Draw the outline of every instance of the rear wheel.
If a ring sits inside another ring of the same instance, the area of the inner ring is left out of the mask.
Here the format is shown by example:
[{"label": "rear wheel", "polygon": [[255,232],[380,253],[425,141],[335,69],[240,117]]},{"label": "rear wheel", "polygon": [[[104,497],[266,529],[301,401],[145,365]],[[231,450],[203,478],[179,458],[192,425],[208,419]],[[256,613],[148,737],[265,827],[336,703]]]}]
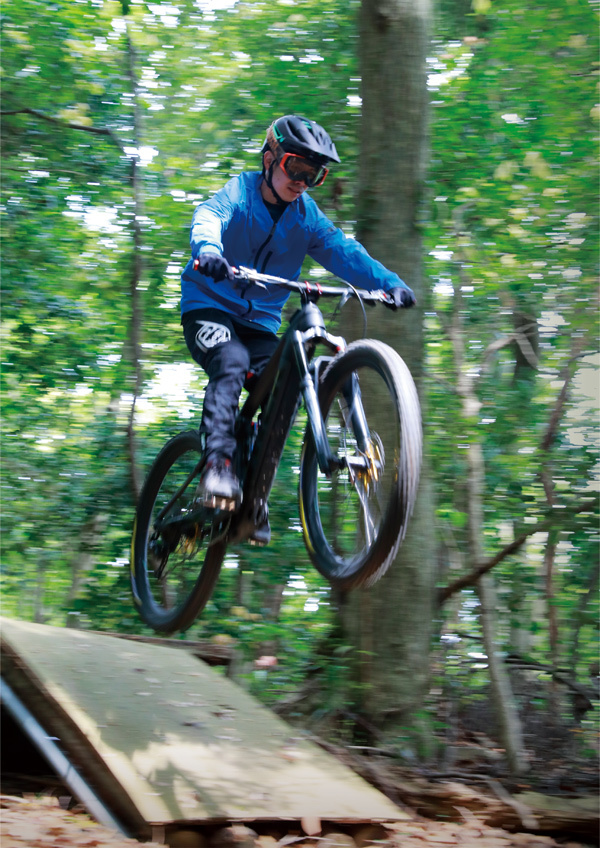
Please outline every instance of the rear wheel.
[{"label": "rear wheel", "polygon": [[393,348],[374,340],[363,340],[352,344],[332,361],[320,380],[319,397],[331,453],[338,459],[339,469],[327,475],[319,470],[314,442],[309,429],[306,435],[301,463],[300,484],[300,512],[305,542],[313,564],[334,585],[343,589],[372,584],[383,575],[395,557],[416,498],[420,469],[422,442],[420,410],[416,389],[408,368]]},{"label": "rear wheel", "polygon": [[202,446],[198,432],[186,432],[173,437],[159,453],[150,470],[140,497],[133,534],[131,563],[133,597],[143,620],[156,631],[168,634],[189,627],[210,598],[225,555],[230,514],[198,507],[193,500],[199,476]]}]

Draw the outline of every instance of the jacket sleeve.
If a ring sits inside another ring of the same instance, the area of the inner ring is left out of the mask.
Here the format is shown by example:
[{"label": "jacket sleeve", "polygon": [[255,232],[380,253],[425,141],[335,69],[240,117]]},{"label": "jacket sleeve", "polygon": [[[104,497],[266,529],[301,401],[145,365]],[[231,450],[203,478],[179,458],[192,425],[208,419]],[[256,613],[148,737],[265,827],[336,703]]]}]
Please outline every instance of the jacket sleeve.
[{"label": "jacket sleeve", "polygon": [[190,234],[190,239],[192,258],[196,259],[200,253],[209,252],[223,254],[223,233],[230,222],[240,201],[243,190],[237,178],[233,178],[209,199],[198,206],[193,215]]},{"label": "jacket sleeve", "polygon": [[329,220],[313,202],[311,206],[311,238],[307,253],[329,271],[354,286],[369,290],[383,289],[387,291],[398,286],[409,288],[399,276],[385,267],[382,263],[372,258],[365,248],[356,240],[346,235]]}]

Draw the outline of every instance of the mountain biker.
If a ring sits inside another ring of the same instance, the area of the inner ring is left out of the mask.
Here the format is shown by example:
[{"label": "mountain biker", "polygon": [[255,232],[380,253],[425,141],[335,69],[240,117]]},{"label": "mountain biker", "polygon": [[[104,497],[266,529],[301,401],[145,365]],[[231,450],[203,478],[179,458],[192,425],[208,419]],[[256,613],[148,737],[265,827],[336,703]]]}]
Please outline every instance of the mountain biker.
[{"label": "mountain biker", "polygon": [[[281,311],[290,293],[276,288],[241,290],[234,280],[234,268],[241,265],[289,279],[297,279],[307,254],[335,275],[362,289],[384,289],[392,296],[391,308],[410,307],[416,302],[413,292],[397,275],[372,258],[357,241],[345,235],[323,214],[306,190],[323,184],[330,162],[341,162],[329,134],[315,122],[293,114],[277,118],[269,127],[262,149],[262,172],[244,172],[229,180],[225,186],[195,209],[191,227],[191,257],[182,274],[181,321],[188,349],[210,378],[204,396],[200,429],[205,445],[205,463],[195,496],[207,506],[224,505],[234,510],[241,501],[242,490],[232,468],[235,449],[234,424],[242,387],[253,384],[277,346],[276,332],[281,324]],[[266,509],[249,541],[266,545],[271,537]]]}]

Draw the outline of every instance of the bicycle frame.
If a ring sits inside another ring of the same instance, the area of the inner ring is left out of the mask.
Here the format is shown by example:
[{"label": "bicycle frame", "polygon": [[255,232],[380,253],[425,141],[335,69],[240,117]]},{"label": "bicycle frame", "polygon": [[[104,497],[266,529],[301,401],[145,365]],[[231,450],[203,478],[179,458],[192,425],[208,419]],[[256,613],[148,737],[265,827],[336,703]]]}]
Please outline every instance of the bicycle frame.
[{"label": "bicycle frame", "polygon": [[[302,399],[305,404],[310,431],[320,472],[328,476],[345,465],[354,474],[367,470],[375,461],[368,451],[370,435],[361,400],[358,380],[355,374],[342,390],[346,406],[344,413],[347,426],[351,427],[360,455],[341,459],[331,453],[317,393],[320,365],[328,362],[337,354],[346,349],[345,339],[328,333],[322,314],[315,301],[322,297],[341,297],[343,302],[353,295],[368,302],[386,302],[386,294],[380,291],[369,292],[288,280],[259,273],[251,269],[240,267],[235,274],[239,279],[256,286],[277,285],[300,294],[303,302],[301,307],[293,316],[275,351],[236,418],[236,473],[243,486],[243,499],[241,509],[232,516],[225,532],[230,544],[246,539],[261,517],[261,512],[265,509],[284,447]],[[211,509],[201,505],[183,515],[168,514],[180,495],[202,468],[203,457],[179,489],[159,513],[158,521],[167,525],[193,526],[198,522],[204,526],[211,513]],[[313,357],[317,344],[323,344],[333,356]],[[253,422],[259,410],[261,427]]]},{"label": "bicycle frame", "polygon": [[[265,541],[265,534],[254,532],[265,527],[267,503],[287,439],[302,399],[307,410],[307,423],[299,466],[299,510],[306,548],[313,565],[330,583],[343,591],[378,580],[393,561],[416,498],[421,451],[421,425],[417,392],[407,367],[395,351],[377,340],[366,338],[366,314],[363,306],[365,337],[346,346],[343,338],[330,334],[316,302],[322,297],[337,297],[341,304],[353,296],[362,302],[395,305],[385,292],[285,280],[242,268],[235,273],[245,292],[252,286],[274,286],[298,293],[303,301],[236,417],[235,471],[244,491],[240,509],[229,511],[227,502],[217,509],[197,496],[197,479],[205,467],[205,445],[198,431],[181,432],[167,441],[153,462],[137,505],[132,544],[132,591],[143,620],[158,632],[170,633],[188,628],[210,599],[229,544],[247,541]],[[389,418],[390,426],[378,434],[377,415]],[[371,405],[381,396],[383,402],[374,410]],[[322,355],[315,355],[319,344],[325,349]],[[365,409],[362,404],[361,387],[365,392]],[[201,568],[195,575],[194,558]]]},{"label": "bicycle frame", "polygon": [[[239,440],[252,432],[252,422],[260,407],[262,420],[245,469],[242,457],[246,452],[243,445],[238,445],[238,454],[242,461],[238,471],[243,487],[243,503],[240,511],[232,520],[230,539],[234,542],[246,538],[255,523],[260,512],[266,505],[284,447],[296,416],[300,401],[304,400],[311,435],[314,440],[319,468],[324,474],[329,475],[342,464],[331,452],[326,435],[315,383],[318,379],[318,365],[332,357],[313,358],[317,344],[323,344],[334,355],[345,349],[346,344],[343,338],[329,333],[325,326],[323,315],[315,303],[308,301],[294,315],[276,350],[252,392],[246,400],[238,416],[237,429]],[[348,388],[348,404],[359,442],[367,443],[369,435],[365,417],[359,399],[358,384],[356,378]]]}]

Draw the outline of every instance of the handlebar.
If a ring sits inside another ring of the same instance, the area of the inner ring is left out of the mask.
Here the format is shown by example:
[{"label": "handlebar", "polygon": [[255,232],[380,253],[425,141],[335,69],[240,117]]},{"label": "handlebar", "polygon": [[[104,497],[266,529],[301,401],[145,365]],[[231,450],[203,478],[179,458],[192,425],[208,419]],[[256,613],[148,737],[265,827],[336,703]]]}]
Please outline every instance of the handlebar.
[{"label": "handlebar", "polygon": [[323,285],[306,281],[294,281],[258,272],[252,269],[242,266],[234,269],[235,275],[234,279],[242,283],[249,283],[266,289],[270,285],[276,285],[287,290],[299,292],[306,300],[316,300],[321,297],[338,297],[345,301],[353,297],[368,303],[380,303],[388,304],[392,302],[392,298],[383,290],[377,290],[371,291],[357,288],[347,284],[340,286]]}]

